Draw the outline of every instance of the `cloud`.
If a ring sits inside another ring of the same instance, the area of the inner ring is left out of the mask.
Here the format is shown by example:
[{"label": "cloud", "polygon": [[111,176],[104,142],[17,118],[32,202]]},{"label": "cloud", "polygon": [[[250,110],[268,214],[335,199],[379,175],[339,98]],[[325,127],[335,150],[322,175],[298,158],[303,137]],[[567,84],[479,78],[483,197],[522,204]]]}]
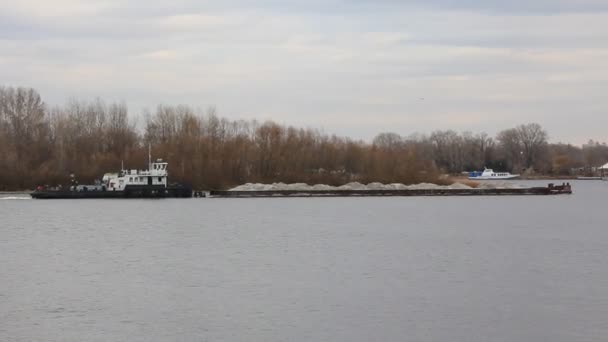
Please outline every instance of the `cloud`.
[{"label": "cloud", "polygon": [[14,16],[45,18],[73,16],[94,16],[112,7],[112,1],[90,1],[68,0],[40,1],[41,0],[19,0],[21,1],[6,2],[0,3],[0,12]]},{"label": "cloud", "polygon": [[608,11],[608,3],[603,0],[536,0],[532,1],[526,0],[511,0],[507,1],[499,0],[428,0],[424,1],[416,0],[357,0],[354,2],[374,7],[381,5],[394,8],[412,7],[417,8],[430,8],[436,10],[450,10],[487,12],[501,15],[506,13],[527,14],[545,14],[568,13],[595,13]]},{"label": "cloud", "polygon": [[[406,135],[415,131],[427,132],[434,129],[483,130],[490,132],[527,121],[538,121],[549,127],[554,138],[564,140],[586,136],[605,141],[603,113],[608,107],[603,95],[608,72],[608,15],[601,1],[552,1],[516,2],[432,0],[428,2],[416,1],[259,1],[229,0],[221,2],[149,0],[144,7],[137,1],[81,2],[62,0],[53,4],[32,0],[15,3],[0,3],[0,72],[4,83],[36,87],[50,104],[60,104],[70,97],[127,100],[133,112],[162,103],[186,103],[198,107],[216,106],[228,117],[269,119],[306,126],[324,127],[329,131],[370,139],[380,131],[393,130]],[[572,115],[586,119],[586,123],[572,124]]]},{"label": "cloud", "polygon": [[182,14],[178,15],[173,15],[160,19],[160,28],[172,31],[187,31],[200,30],[219,29],[240,22],[239,18],[215,15],[203,14]]}]

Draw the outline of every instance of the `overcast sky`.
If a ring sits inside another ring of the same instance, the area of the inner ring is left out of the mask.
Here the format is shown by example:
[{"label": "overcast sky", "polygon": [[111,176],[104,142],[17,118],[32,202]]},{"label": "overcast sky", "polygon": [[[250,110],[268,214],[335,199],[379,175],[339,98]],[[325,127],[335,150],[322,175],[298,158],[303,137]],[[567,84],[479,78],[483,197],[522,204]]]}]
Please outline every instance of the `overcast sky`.
[{"label": "overcast sky", "polygon": [[404,135],[441,129],[484,131],[490,133],[522,123],[538,122],[548,130],[552,141],[584,142],[590,138],[608,142],[608,0],[296,0],[148,1],[0,0],[0,84],[36,88],[50,106],[64,103],[71,98],[88,100],[98,96],[108,101],[125,101],[135,115],[145,108],[154,109],[157,104],[186,104],[202,108],[216,106],[220,115],[235,119],[270,119],[285,124],[322,129],[326,132],[369,140],[379,132],[392,131]]}]

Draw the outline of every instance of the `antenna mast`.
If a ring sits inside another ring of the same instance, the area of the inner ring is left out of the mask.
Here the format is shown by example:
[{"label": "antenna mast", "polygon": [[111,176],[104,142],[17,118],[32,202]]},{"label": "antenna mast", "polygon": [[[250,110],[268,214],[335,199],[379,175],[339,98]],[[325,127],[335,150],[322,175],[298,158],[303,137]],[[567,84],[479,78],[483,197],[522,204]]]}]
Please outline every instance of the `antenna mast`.
[{"label": "antenna mast", "polygon": [[148,157],[149,157],[148,160],[149,161],[148,170],[151,170],[152,169],[151,162],[151,145],[149,142],[148,151],[149,152]]}]

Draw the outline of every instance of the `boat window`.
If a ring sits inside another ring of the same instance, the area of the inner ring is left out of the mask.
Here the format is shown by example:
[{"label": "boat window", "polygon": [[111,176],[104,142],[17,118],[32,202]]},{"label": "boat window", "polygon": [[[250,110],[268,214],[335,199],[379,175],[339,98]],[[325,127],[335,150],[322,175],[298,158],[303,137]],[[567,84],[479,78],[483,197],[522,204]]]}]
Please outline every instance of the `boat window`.
[{"label": "boat window", "polygon": [[161,182],[162,182],[162,177],[158,177],[158,181]]}]

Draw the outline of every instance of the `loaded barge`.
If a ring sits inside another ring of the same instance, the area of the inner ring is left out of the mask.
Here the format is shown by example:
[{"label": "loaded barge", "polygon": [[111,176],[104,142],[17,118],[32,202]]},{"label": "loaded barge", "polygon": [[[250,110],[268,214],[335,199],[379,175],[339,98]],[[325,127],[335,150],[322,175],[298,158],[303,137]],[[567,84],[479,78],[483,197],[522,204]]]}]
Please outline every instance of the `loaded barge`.
[{"label": "loaded barge", "polygon": [[550,184],[546,187],[512,188],[444,188],[414,189],[365,189],[361,190],[349,189],[265,190],[231,190],[193,191],[191,187],[177,184],[168,184],[168,164],[159,159],[155,162],[149,162],[149,170],[122,170],[118,173],[108,173],[103,176],[102,180],[93,185],[79,185],[73,177],[70,186],[52,188],[39,186],[35,191],[30,194],[32,198],[41,199],[89,199],[112,198],[182,198],[203,197],[226,198],[257,198],[280,197],[348,197],[413,196],[482,196],[549,195],[572,194],[570,183],[559,185]]},{"label": "loaded barge", "polygon": [[209,192],[209,197],[228,198],[300,197],[348,197],[411,196],[495,196],[518,195],[549,195],[572,194],[572,189],[570,183],[565,183],[561,185],[550,184],[546,187],[514,188],[491,188],[451,189],[413,189],[395,190],[391,189],[377,190],[254,190],[238,191],[230,190]]}]

